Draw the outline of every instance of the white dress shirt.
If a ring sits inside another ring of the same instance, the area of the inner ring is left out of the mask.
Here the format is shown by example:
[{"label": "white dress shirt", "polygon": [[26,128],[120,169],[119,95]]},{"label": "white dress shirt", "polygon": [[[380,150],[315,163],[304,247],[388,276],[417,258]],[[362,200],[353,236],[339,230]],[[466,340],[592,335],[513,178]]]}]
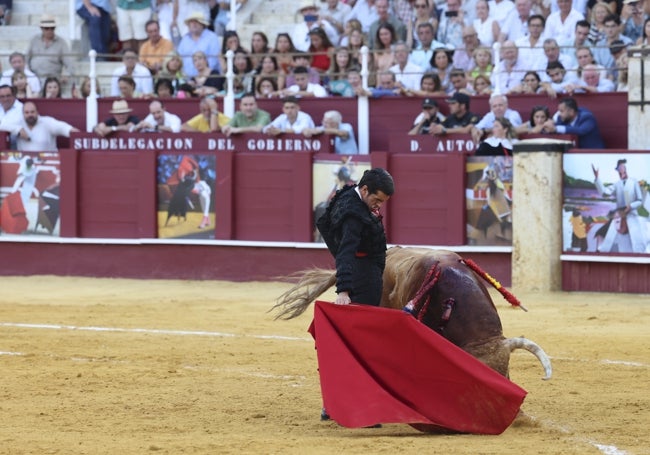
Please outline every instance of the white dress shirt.
[{"label": "white dress shirt", "polygon": [[[139,63],[136,63],[132,76],[135,82],[136,86],[135,90],[141,94],[149,94],[153,93],[153,81],[151,73],[145,66]],[[120,95],[118,80],[120,76],[126,75],[126,66],[122,65],[114,70],[111,83],[111,96],[119,97]]]},{"label": "white dress shirt", "polygon": [[396,81],[402,84],[404,88],[415,90],[419,90],[421,79],[424,73],[424,69],[408,61],[403,69],[401,69],[399,64],[394,65],[389,68],[390,71],[395,74]]},{"label": "white dress shirt", "polygon": [[313,120],[309,114],[299,111],[293,124],[289,119],[286,114],[282,114],[277,117],[268,125],[264,127],[263,132],[267,132],[272,127],[285,131],[290,130],[294,133],[300,133],[307,128],[314,128],[315,126]]},{"label": "white dress shirt", "polygon": [[[180,117],[174,114],[168,112],[164,112],[164,117],[163,126],[171,128],[172,132],[176,133],[180,132],[182,123]],[[153,115],[154,114],[148,114],[143,121],[144,123],[148,123],[151,125],[157,125],[157,123]]]}]

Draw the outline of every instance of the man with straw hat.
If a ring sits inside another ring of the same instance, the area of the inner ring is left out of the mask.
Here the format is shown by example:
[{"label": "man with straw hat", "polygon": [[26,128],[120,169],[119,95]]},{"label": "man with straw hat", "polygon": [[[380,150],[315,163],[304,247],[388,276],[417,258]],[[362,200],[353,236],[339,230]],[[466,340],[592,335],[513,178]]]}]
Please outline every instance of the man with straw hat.
[{"label": "man with straw hat", "polygon": [[221,53],[221,39],[213,32],[208,29],[209,22],[200,11],[190,13],[185,20],[189,30],[187,34],[182,37],[177,49],[178,53],[183,57],[183,68],[186,74],[189,78],[197,76],[198,72],[194,65],[192,55],[198,51],[202,51],[207,57],[209,67],[213,70],[221,71],[218,55]]},{"label": "man with straw hat", "polygon": [[100,123],[94,128],[94,132],[103,137],[110,135],[118,131],[124,131],[128,132],[133,130],[134,126],[139,123],[138,117],[131,115],[132,110],[129,106],[127,100],[115,100],[112,105],[112,109],[109,111],[113,116]]},{"label": "man with straw hat", "polygon": [[[67,82],[68,76],[73,74],[74,63],[70,55],[70,51],[67,42],[54,32],[57,25],[55,17],[47,14],[41,17],[39,24],[41,30],[41,34],[34,36],[31,40],[26,54],[27,64],[42,80],[48,77],[57,77],[63,83]],[[65,74],[62,72],[65,67]]]}]

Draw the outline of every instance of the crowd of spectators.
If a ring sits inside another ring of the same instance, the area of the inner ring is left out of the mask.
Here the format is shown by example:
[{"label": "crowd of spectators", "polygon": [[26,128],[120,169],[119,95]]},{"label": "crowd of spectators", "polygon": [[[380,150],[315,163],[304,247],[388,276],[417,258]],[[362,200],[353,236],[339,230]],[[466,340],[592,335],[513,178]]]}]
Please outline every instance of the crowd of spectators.
[{"label": "crowd of spectators", "polygon": [[[227,30],[230,2],[211,0],[172,0],[153,2],[149,0],[117,0],[115,5],[109,0],[76,0],[77,13],[88,25],[90,44],[102,59],[116,59],[111,50],[119,47],[122,64],[112,73],[109,93],[97,94],[128,99],[142,97],[161,100],[155,111],[164,113],[163,99],[174,97],[219,98],[226,95],[226,51],[234,51],[235,97],[284,98],[291,96],[300,119],[299,99],[310,97],[401,96],[437,97],[446,96],[464,105],[465,96],[481,94],[538,94],[551,97],[600,92],[627,90],[627,46],[649,44],[650,22],[650,0],[308,0],[299,2],[295,12],[302,19],[273,37],[261,30],[253,33],[250,44],[241,42],[236,30]],[[73,64],[66,41],[56,34],[56,18],[46,15],[40,20],[41,33],[32,39],[26,52],[13,52],[9,58],[10,67],[2,73],[1,85],[13,86],[17,99],[69,96],[84,97],[90,93],[90,80],[73,80]],[[369,90],[361,87],[361,47],[369,46]],[[472,132],[477,140],[492,130],[491,124]],[[430,135],[442,129],[427,126],[426,130]],[[516,132],[522,118],[510,122]],[[500,43],[499,55],[494,56],[494,43]],[[143,130],[152,125],[150,121],[140,125]],[[210,118],[203,119],[211,131]],[[247,0],[237,0],[240,8]],[[4,10],[6,24],[9,9]]]}]

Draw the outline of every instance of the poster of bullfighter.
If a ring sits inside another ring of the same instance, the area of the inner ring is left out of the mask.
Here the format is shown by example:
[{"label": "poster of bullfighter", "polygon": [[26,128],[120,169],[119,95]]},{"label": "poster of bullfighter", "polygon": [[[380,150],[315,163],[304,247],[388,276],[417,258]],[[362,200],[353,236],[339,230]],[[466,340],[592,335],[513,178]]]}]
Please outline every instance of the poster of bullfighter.
[{"label": "poster of bullfighter", "polygon": [[569,253],[613,253],[650,254],[650,202],[647,197],[650,177],[650,154],[627,152],[623,153],[565,154],[563,158],[564,173],[562,230],[563,234],[563,251]]},{"label": "poster of bullfighter", "polygon": [[334,195],[336,191],[346,185],[356,184],[366,170],[370,170],[370,163],[367,157],[363,158],[358,156],[339,156],[335,158],[314,159],[312,185],[314,224],[314,242],[323,242],[319,232],[315,227],[316,220],[324,213],[329,201]]},{"label": "poster of bullfighter", "polygon": [[472,156],[467,158],[466,169],[467,176],[466,183],[467,243],[471,245],[492,246],[512,246],[512,168],[513,162],[511,156],[476,157]]},{"label": "poster of bullfighter", "polygon": [[7,151],[0,153],[0,229],[3,235],[31,235],[60,236],[60,229],[59,188],[60,180],[60,162],[58,152],[27,152]]},{"label": "poster of bullfighter", "polygon": [[216,170],[216,159],[214,155],[200,154],[159,154],[157,165],[158,214],[158,238],[214,239],[216,217],[214,207]]}]

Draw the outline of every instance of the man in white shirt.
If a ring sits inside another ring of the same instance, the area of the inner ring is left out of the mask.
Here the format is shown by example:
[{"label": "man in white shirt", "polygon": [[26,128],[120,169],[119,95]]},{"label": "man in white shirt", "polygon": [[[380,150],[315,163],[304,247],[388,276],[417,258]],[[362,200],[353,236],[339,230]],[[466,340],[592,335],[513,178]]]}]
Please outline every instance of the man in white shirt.
[{"label": "man in white shirt", "polygon": [[303,17],[304,21],[295,24],[294,28],[291,34],[291,39],[296,49],[304,52],[308,51],[311,44],[310,31],[319,28],[323,29],[330,41],[334,44],[338,43],[339,38],[339,34],[334,26],[319,16],[318,11],[318,7],[312,2],[307,1],[298,11]]},{"label": "man in white shirt", "polygon": [[[22,103],[16,99],[16,87],[4,84],[0,86],[0,131],[11,131],[9,125],[17,124],[21,122],[22,118]],[[16,149],[16,135],[14,134],[10,136],[11,149]]]},{"label": "man in white shirt", "polygon": [[543,47],[545,23],[543,16],[539,15],[531,15],[528,20],[528,35],[525,36],[515,41],[518,51],[519,58],[528,69],[536,69],[540,66],[539,62],[545,58]]},{"label": "man in white shirt", "polygon": [[495,67],[491,75],[491,81],[492,85],[495,89],[495,93],[506,93],[511,89],[519,85],[529,67],[519,56],[519,52],[517,47],[513,41],[507,41],[502,44],[500,60]]},{"label": "man in white shirt", "polygon": [[577,70],[577,62],[569,55],[561,53],[559,46],[556,40],[552,38],[548,38],[544,41],[543,46],[545,57],[543,60],[539,61],[539,66],[534,68],[538,73],[542,82],[549,82],[550,80],[546,71],[548,67],[549,63],[557,62],[561,63],[564,69],[569,72],[576,74]]},{"label": "man in white shirt", "polygon": [[28,101],[23,104],[23,117],[19,123],[15,124],[9,125],[11,133],[17,135],[17,149],[20,151],[33,151],[54,152],[58,150],[56,142],[57,136],[62,136],[69,137],[71,132],[79,132],[79,130],[66,122],[60,121],[48,116],[39,116],[35,103]]},{"label": "man in white shirt", "polygon": [[22,71],[26,75],[28,83],[32,91],[35,95],[40,93],[41,89],[41,84],[37,75],[26,66],[26,59],[25,55],[19,52],[13,52],[9,57],[9,61],[11,68],[4,71],[0,80],[0,85],[12,85],[12,76],[15,71]]},{"label": "man in white shirt", "polygon": [[283,113],[277,117],[268,125],[264,127],[262,131],[267,134],[275,136],[285,133],[301,134],[306,128],[314,128],[315,125],[310,115],[300,111],[300,106],[297,98],[293,97],[286,97],[283,102]]},{"label": "man in white shirt", "polygon": [[151,94],[153,93],[153,81],[151,73],[148,68],[138,62],[138,54],[132,50],[128,49],[123,52],[123,65],[115,69],[112,75],[111,86],[111,96],[118,97],[120,96],[118,80],[120,76],[129,75],[134,79],[136,86],[136,92],[142,95]]},{"label": "man in white shirt", "polygon": [[563,65],[558,61],[548,63],[546,72],[549,82],[542,82],[543,86],[546,87],[547,94],[552,97],[558,96],[556,94],[567,93],[567,88],[579,82],[575,72],[567,73]]},{"label": "man in white shirt", "polygon": [[309,70],[305,67],[297,67],[293,72],[295,84],[290,86],[282,91],[283,96],[291,96],[304,98],[305,97],[327,97],[328,95],[327,91],[322,85],[309,82]]},{"label": "man in white shirt", "polygon": [[478,143],[483,135],[490,133],[496,118],[507,118],[512,124],[514,128],[522,124],[522,120],[520,115],[518,112],[508,108],[508,101],[506,95],[492,95],[489,100],[490,108],[491,110],[474,126],[472,128],[470,132],[474,141]]},{"label": "man in white shirt", "polygon": [[500,28],[504,25],[506,19],[510,12],[514,10],[515,6],[511,0],[488,0],[489,10],[489,16],[498,22]]},{"label": "man in white shirt", "polygon": [[322,19],[330,23],[335,28],[339,35],[343,34],[346,18],[350,13],[352,9],[351,6],[339,0],[327,0],[321,4],[321,8],[319,14]]},{"label": "man in white shirt", "polygon": [[572,0],[557,0],[559,10],[550,14],[546,20],[546,36],[553,37],[560,42],[573,41],[575,38],[575,27],[577,22],[585,19],[583,14],[572,8]]},{"label": "man in white shirt", "polygon": [[401,42],[394,45],[393,47],[396,64],[390,67],[389,70],[395,74],[397,82],[402,86],[402,88],[413,90],[419,90],[421,77],[424,73],[423,68],[414,64],[409,61],[409,48],[405,43]]},{"label": "man in white shirt", "polygon": [[16,97],[16,88],[10,85],[2,84],[0,87],[0,122],[11,122],[15,123],[22,118],[22,104]]},{"label": "man in white shirt", "polygon": [[615,91],[615,83],[605,76],[606,71],[602,66],[590,64],[583,68],[581,79],[572,84],[567,85],[565,89],[569,94],[578,93],[596,93],[611,92]]},{"label": "man in white shirt", "polygon": [[416,48],[411,51],[409,58],[410,62],[424,69],[428,68],[430,65],[430,61],[433,54],[433,50],[439,47],[445,47],[443,43],[441,43],[434,39],[434,29],[432,24],[428,22],[421,23],[417,26],[418,44]]},{"label": "man in white shirt", "polygon": [[515,0],[514,4],[515,8],[510,11],[506,17],[502,26],[499,38],[500,43],[506,40],[516,41],[528,35],[528,20],[531,15],[532,4],[532,0]]},{"label": "man in white shirt", "polygon": [[354,5],[350,13],[346,18],[346,22],[352,19],[356,19],[360,21],[362,26],[362,30],[366,35],[369,31],[371,24],[377,20],[379,16],[375,6],[375,0],[357,0]]},{"label": "man in white shirt", "polygon": [[167,112],[162,102],[163,101],[155,100],[150,103],[149,108],[150,113],[145,119],[138,123],[134,128],[135,131],[148,132],[170,132],[175,133],[180,132],[182,123],[180,117],[174,114]]}]

